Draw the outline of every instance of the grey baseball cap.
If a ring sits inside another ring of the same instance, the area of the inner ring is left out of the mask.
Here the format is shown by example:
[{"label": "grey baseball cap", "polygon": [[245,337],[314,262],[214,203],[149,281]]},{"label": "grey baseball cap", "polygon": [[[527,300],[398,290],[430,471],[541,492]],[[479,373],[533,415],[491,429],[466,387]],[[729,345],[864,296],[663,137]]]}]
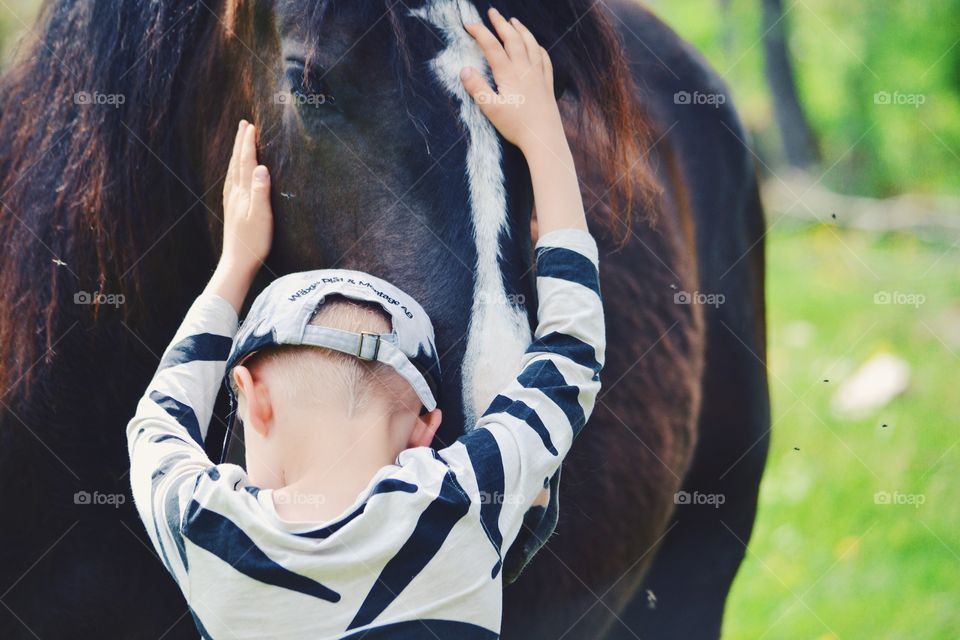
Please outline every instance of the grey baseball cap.
[{"label": "grey baseball cap", "polygon": [[[410,296],[395,286],[377,277],[358,271],[330,269],[294,273],[278,278],[257,296],[236,335],[226,364],[225,377],[232,409],[236,409],[236,401],[229,380],[233,368],[264,348],[280,345],[303,345],[327,348],[352,355],[362,360],[382,362],[394,368],[412,387],[427,410],[436,409],[441,379],[441,372],[432,323],[423,308]],[[336,328],[311,325],[310,321],[319,305],[330,295],[339,295],[348,299],[378,304],[391,317],[392,329],[389,333],[357,333]]]}]

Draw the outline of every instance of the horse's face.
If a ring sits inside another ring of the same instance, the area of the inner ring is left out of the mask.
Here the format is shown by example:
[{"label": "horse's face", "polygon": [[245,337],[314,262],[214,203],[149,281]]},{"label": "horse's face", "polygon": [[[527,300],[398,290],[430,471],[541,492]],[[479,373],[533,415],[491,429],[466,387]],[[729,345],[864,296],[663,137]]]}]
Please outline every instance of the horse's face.
[{"label": "horse's face", "polygon": [[326,267],[360,269],[390,280],[418,299],[433,319],[444,372],[441,406],[446,410],[442,441],[460,433],[464,419],[476,418],[501,385],[509,380],[530,337],[525,303],[531,294],[529,231],[531,196],[527,169],[519,153],[503,141],[462,90],[457,74],[466,63],[483,68],[482,54],[461,26],[464,17],[456,0],[397,3],[345,0],[316,4],[285,0],[267,4],[251,13],[252,22],[248,84],[261,134],[260,159],[271,168],[274,180],[275,241],[268,267],[276,274]]}]

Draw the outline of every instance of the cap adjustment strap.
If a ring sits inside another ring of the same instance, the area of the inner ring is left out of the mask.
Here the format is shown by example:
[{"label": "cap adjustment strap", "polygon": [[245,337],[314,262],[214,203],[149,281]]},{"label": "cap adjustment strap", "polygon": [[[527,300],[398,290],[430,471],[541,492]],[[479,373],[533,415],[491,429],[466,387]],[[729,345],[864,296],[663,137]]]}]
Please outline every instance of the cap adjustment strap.
[{"label": "cap adjustment strap", "polygon": [[[380,334],[364,332],[360,332],[358,335],[357,349],[354,355],[359,359],[366,361],[376,361],[379,354],[380,344],[381,337]],[[368,341],[372,339],[372,343]],[[370,352],[372,347],[372,355]]]},{"label": "cap adjustment strap", "polygon": [[425,375],[415,367],[410,358],[397,345],[398,338],[396,333],[381,334],[365,332],[356,332],[315,325],[307,325],[299,339],[298,344],[327,348],[351,355],[366,361],[377,361],[390,365],[405,379],[410,383],[427,408],[432,411],[436,406],[436,397]]}]

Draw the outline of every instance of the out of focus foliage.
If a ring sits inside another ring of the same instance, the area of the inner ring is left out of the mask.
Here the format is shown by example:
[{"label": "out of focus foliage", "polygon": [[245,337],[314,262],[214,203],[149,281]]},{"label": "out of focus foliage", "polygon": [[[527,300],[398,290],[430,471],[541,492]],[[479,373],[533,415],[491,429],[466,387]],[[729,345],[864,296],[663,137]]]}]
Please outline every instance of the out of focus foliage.
[{"label": "out of focus foliage", "polygon": [[1,0],[0,5],[0,62],[5,70],[10,61],[11,55],[17,44],[34,38],[32,30],[37,12],[41,4],[40,0]]},{"label": "out of focus foliage", "polygon": [[[794,61],[798,91],[823,149],[824,184],[841,192],[881,196],[908,191],[956,194],[960,188],[960,0],[917,1],[913,0],[783,0],[790,50]],[[647,4],[682,35],[694,43],[726,79],[764,162],[776,170],[780,159],[779,142],[764,74],[760,0],[650,0]]]}]

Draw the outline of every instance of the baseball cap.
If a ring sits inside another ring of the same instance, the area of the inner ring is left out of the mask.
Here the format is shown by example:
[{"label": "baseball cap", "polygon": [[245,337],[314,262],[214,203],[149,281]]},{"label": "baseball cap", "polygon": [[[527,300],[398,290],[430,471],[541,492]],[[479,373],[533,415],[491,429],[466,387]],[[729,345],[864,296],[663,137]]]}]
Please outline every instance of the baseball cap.
[{"label": "baseball cap", "polygon": [[[322,347],[353,355],[362,360],[381,362],[390,366],[410,384],[427,410],[436,409],[441,379],[441,373],[433,326],[426,313],[416,300],[395,286],[377,277],[358,271],[335,269],[326,269],[294,273],[277,278],[257,296],[233,341],[231,351],[226,363],[225,380],[231,403],[231,413],[235,412],[236,402],[229,380],[233,368],[264,348],[281,345],[300,345]],[[329,295],[338,295],[351,300],[375,303],[387,313],[391,320],[391,333],[356,332],[309,324],[316,309]]]}]

